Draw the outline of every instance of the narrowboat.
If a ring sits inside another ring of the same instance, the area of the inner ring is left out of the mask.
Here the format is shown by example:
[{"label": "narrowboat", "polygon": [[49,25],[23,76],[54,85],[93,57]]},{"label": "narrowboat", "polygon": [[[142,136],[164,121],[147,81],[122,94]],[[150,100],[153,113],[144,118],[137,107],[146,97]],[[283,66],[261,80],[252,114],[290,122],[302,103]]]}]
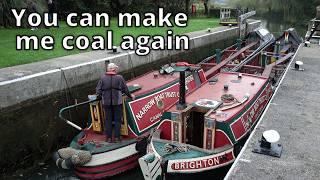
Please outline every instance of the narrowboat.
[{"label": "narrowboat", "polygon": [[[210,70],[205,73],[212,72],[205,83],[184,96],[185,88],[183,74],[180,75],[180,96],[178,105],[173,105],[163,114],[161,123],[158,126],[151,134],[147,147],[147,154],[139,159],[139,163],[145,180],[153,180],[174,175],[199,174],[217,169],[229,165],[234,161],[247,137],[255,126],[269,101],[273,93],[274,87],[282,76],[299,45],[302,42],[293,29],[289,29],[280,37],[262,49],[259,53],[246,57],[239,62],[231,61],[224,64],[220,67],[221,63],[213,66],[218,68],[214,73]],[[194,71],[186,67],[185,71]]]},{"label": "narrowboat", "polygon": [[[131,100],[123,97],[123,116],[121,128],[121,133],[122,141],[117,143],[109,143],[105,141],[106,137],[104,133],[104,123],[105,115],[100,100],[94,95],[89,95],[87,101],[60,109],[59,117],[66,123],[79,131],[79,134],[75,136],[67,148],[60,149],[55,153],[53,158],[57,166],[66,169],[72,169],[77,176],[83,179],[99,179],[112,176],[128,170],[138,166],[138,159],[146,153],[148,141],[150,143],[151,133],[155,128],[167,118],[163,113],[168,112],[172,106],[176,105],[179,100],[180,90],[180,72],[187,67],[192,70],[185,73],[185,95],[189,94],[205,85],[209,79],[220,73],[223,68],[230,68],[254,56],[258,56],[259,52],[273,43],[274,37],[267,31],[261,28],[248,35],[246,39],[238,42],[234,45],[222,51],[216,49],[216,55],[207,58],[196,65],[192,65],[185,62],[181,62],[169,64],[162,67],[157,71],[149,72],[127,82],[130,92],[136,96],[135,100]],[[90,117],[91,121],[89,126],[84,128],[67,119],[65,116],[67,112],[80,106],[87,106],[90,110]]]},{"label": "narrowboat", "polygon": [[[121,127],[121,142],[115,143],[110,143],[106,142],[106,137],[104,133],[104,123],[105,115],[100,100],[93,95],[89,95],[89,101],[61,109],[60,113],[60,117],[67,123],[80,131],[80,132],[72,141],[69,147],[58,150],[53,157],[58,166],[67,169],[72,168],[77,176],[84,179],[98,179],[115,175],[138,166],[138,158],[145,153],[145,147],[136,147],[138,142],[143,142],[148,136],[148,131],[158,125],[161,119],[162,114],[167,108],[176,103],[179,96],[179,89],[178,74],[173,70],[180,67],[178,62],[176,65],[164,68],[161,73],[154,71],[131,80],[127,84],[129,89],[137,98],[133,101],[123,97],[123,117]],[[82,105],[89,105],[92,124],[86,128],[82,128],[68,120],[63,115],[69,110]],[[187,89],[191,91],[206,82],[206,78],[203,69],[199,69],[187,75],[186,80]]]}]

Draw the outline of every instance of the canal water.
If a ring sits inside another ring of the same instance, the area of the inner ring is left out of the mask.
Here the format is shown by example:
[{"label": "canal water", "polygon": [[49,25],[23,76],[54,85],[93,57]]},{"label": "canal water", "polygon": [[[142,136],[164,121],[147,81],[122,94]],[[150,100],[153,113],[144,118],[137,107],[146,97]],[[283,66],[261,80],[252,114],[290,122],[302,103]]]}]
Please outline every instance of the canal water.
[{"label": "canal water", "polygon": [[308,27],[307,27],[306,23],[307,25],[306,21],[300,22],[291,23],[287,22],[284,22],[284,20],[280,18],[280,19],[271,18],[257,17],[262,21],[261,26],[267,29],[276,37],[280,36],[286,30],[290,28],[295,28],[295,29],[302,38],[304,38],[305,35]]},{"label": "canal water", "polygon": [[[42,164],[37,168],[28,173],[25,174],[17,172],[12,178],[15,179],[33,179],[37,180],[50,179],[55,179],[59,180],[68,179],[79,179],[74,176],[72,172],[66,170],[62,170],[57,168],[51,160],[48,164]],[[291,27],[294,27],[303,38],[307,28],[306,25],[285,23],[278,20],[274,21],[273,19],[264,19],[259,17],[259,19],[262,19],[262,26],[266,28],[275,35],[275,37],[279,36],[285,30]],[[185,179],[195,179],[199,178],[206,179],[222,179],[227,172],[230,167],[226,167],[221,169],[217,172],[205,174],[200,177],[196,175],[192,175],[182,178]],[[136,179],[138,180],[143,178],[141,171],[138,167],[134,169],[127,172],[111,178],[117,180],[132,179]],[[201,55],[201,59],[207,56],[212,55],[214,48],[218,48],[216,43],[213,48],[209,46],[203,49]],[[227,43],[224,42],[222,45],[220,42],[220,48],[224,48],[232,44],[231,42]],[[177,176],[169,177],[169,179],[178,179],[182,177]],[[189,56],[185,56],[184,58],[189,58]]]}]

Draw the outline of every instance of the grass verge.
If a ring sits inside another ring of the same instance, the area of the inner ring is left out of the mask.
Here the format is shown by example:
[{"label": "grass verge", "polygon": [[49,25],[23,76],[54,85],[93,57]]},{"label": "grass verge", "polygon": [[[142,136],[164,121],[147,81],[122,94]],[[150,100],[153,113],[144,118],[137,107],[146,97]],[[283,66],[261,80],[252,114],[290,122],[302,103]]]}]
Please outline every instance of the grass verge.
[{"label": "grass verge", "polygon": [[[112,19],[110,22],[110,27],[87,27],[89,28],[75,27],[76,28],[69,27],[62,21],[59,28],[39,29],[32,31],[29,29],[8,29],[0,28],[0,68],[2,68],[16,65],[30,63],[57,57],[80,53],[85,51],[75,50],[68,51],[63,49],[62,44],[62,39],[67,35],[71,35],[75,36],[84,35],[91,37],[95,35],[99,35],[106,36],[106,30],[113,30],[113,36],[114,45],[119,45],[122,39],[122,35],[130,35],[137,36],[142,34],[147,35],[165,35],[168,28],[161,27],[163,28],[157,27],[152,28],[148,27],[133,27],[119,28],[117,25],[116,19]],[[54,50],[30,50],[16,51],[16,35],[35,35],[39,37],[42,37],[46,35],[52,35],[55,39],[55,45]],[[182,34],[186,33],[205,29],[209,28],[213,28],[219,26],[219,19],[209,18],[197,18],[193,19],[189,19],[188,26],[183,28],[179,27],[175,27],[171,28],[175,34]]]}]

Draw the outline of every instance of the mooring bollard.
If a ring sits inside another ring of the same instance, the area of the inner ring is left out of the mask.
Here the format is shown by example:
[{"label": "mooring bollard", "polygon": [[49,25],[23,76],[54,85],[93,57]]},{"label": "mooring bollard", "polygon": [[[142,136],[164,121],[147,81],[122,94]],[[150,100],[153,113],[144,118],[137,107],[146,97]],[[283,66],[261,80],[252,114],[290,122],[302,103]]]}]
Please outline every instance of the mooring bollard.
[{"label": "mooring bollard", "polygon": [[113,53],[117,53],[118,51],[118,50],[117,46],[113,46],[112,51]]}]

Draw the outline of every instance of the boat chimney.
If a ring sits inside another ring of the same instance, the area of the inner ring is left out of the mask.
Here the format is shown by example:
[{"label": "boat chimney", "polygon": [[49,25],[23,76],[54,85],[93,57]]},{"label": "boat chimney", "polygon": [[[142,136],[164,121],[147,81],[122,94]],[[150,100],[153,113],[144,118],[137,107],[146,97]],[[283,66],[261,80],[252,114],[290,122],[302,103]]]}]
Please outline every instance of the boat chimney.
[{"label": "boat chimney", "polygon": [[262,52],[261,62],[261,66],[264,68],[266,66],[267,62],[267,54],[265,51],[263,54]]},{"label": "boat chimney", "polygon": [[236,43],[237,41],[237,50],[240,50],[242,46],[242,41],[239,37],[239,39],[237,39]]},{"label": "boat chimney", "polygon": [[218,65],[221,61],[221,49],[217,49],[215,50],[216,54],[216,58],[215,56],[216,62]]},{"label": "boat chimney", "polygon": [[224,86],[224,91],[228,91],[229,90],[229,86],[230,85],[226,84]]},{"label": "boat chimney", "polygon": [[179,89],[179,101],[177,105],[177,109],[180,110],[182,110],[186,108],[187,107],[186,104],[186,100],[185,96],[186,92],[185,74],[185,71],[180,71]]},{"label": "boat chimney", "polygon": [[275,59],[278,60],[280,55],[280,41],[276,41],[274,48],[275,55]]}]

